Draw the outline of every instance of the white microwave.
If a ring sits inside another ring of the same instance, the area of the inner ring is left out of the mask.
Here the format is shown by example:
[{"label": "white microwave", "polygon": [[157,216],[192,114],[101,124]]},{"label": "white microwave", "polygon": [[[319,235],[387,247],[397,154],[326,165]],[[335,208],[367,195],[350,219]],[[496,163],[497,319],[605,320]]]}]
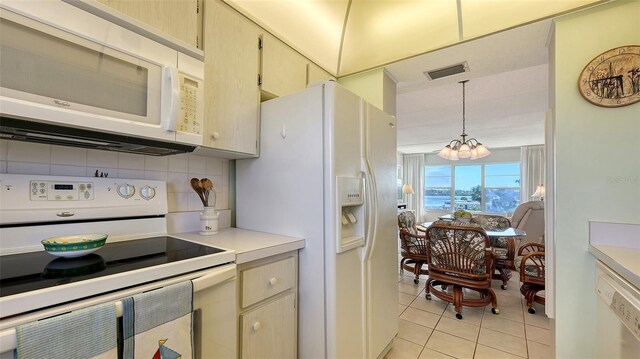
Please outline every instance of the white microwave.
[{"label": "white microwave", "polygon": [[197,58],[65,2],[59,1],[26,1],[4,0],[0,4],[0,114],[5,122],[25,120],[32,124],[31,130],[14,131],[14,137],[9,137],[10,131],[2,131],[3,138],[23,140],[36,132],[40,124],[47,128],[60,128],[64,131],[36,134],[35,138],[55,140],[68,131],[80,130],[81,142],[108,142],[109,138],[137,138],[149,140],[156,144],[187,144],[191,150],[202,144],[203,110],[204,56]]}]

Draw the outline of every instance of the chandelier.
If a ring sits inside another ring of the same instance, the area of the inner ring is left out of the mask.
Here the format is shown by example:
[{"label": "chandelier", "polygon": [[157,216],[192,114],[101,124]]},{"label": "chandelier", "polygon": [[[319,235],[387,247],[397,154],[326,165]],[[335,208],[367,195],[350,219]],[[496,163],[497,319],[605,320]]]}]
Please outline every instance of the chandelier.
[{"label": "chandelier", "polygon": [[469,80],[459,81],[463,87],[463,114],[462,118],[463,122],[461,138],[463,140],[454,139],[439,152],[438,155],[443,158],[456,161],[456,160],[468,158],[472,160],[482,158],[487,156],[491,153],[485,146],[474,138],[466,139],[467,135],[465,132],[465,84]]}]

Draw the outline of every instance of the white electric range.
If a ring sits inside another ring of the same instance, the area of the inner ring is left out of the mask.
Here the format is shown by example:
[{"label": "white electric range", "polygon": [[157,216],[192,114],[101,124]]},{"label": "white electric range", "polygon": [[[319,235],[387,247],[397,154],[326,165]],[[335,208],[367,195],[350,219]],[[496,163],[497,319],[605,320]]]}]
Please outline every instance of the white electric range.
[{"label": "white electric range", "polygon": [[[117,308],[119,298],[189,279],[194,283],[194,304],[207,315],[206,323],[210,323],[213,316],[216,324],[199,330],[196,336],[209,332],[227,331],[235,326],[235,252],[172,237],[166,234],[167,195],[166,183],[162,181],[132,179],[0,174],[0,353],[8,354],[15,346],[15,326],[29,321],[38,320],[106,301],[114,301]],[[109,236],[105,245],[94,253],[76,258],[60,258],[45,252],[40,241],[49,237],[87,233],[105,233]],[[214,343],[204,342],[196,350],[203,354],[235,353],[235,348],[214,347]],[[224,337],[225,342],[234,338]]]}]

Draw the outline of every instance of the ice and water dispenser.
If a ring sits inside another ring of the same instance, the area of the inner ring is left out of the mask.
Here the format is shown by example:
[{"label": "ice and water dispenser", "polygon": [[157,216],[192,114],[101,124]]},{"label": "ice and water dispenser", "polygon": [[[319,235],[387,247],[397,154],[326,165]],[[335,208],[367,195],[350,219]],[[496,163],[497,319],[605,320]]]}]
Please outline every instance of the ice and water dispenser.
[{"label": "ice and water dispenser", "polygon": [[339,221],[336,248],[336,252],[339,253],[364,245],[364,230],[365,222],[364,217],[365,213],[364,198],[364,189],[363,178],[357,177],[337,177],[337,193],[338,197],[337,204],[337,210]]}]

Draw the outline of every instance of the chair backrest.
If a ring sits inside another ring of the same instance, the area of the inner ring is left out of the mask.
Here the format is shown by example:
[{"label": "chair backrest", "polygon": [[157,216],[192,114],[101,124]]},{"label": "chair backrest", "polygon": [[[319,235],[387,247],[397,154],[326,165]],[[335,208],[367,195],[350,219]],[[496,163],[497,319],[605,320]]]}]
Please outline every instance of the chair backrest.
[{"label": "chair backrest", "polygon": [[544,208],[544,202],[540,201],[530,201],[521,204],[517,207],[511,219],[511,223],[514,228],[524,230],[527,234],[523,237],[522,243],[527,243],[531,242],[536,243],[543,243],[545,229]]},{"label": "chair backrest", "polygon": [[426,238],[424,234],[416,235],[412,234],[405,229],[400,229],[399,235],[401,244],[402,252],[402,256],[406,258],[414,259],[427,260],[427,243]]},{"label": "chair backrest", "polygon": [[429,246],[428,262],[429,268],[458,275],[481,279],[490,278],[491,258],[486,251],[490,246],[486,232],[476,223],[470,222],[444,221],[440,220],[433,223],[427,230],[427,238]]},{"label": "chair backrest", "polygon": [[413,211],[405,211],[398,214],[398,225],[399,229],[403,229],[414,235],[418,235],[418,231],[416,227],[416,222],[415,215]]},{"label": "chair backrest", "polygon": [[483,229],[488,230],[498,230],[505,229],[511,227],[511,223],[508,218],[502,216],[496,215],[488,215],[478,214],[474,215],[471,221],[480,225]]}]

